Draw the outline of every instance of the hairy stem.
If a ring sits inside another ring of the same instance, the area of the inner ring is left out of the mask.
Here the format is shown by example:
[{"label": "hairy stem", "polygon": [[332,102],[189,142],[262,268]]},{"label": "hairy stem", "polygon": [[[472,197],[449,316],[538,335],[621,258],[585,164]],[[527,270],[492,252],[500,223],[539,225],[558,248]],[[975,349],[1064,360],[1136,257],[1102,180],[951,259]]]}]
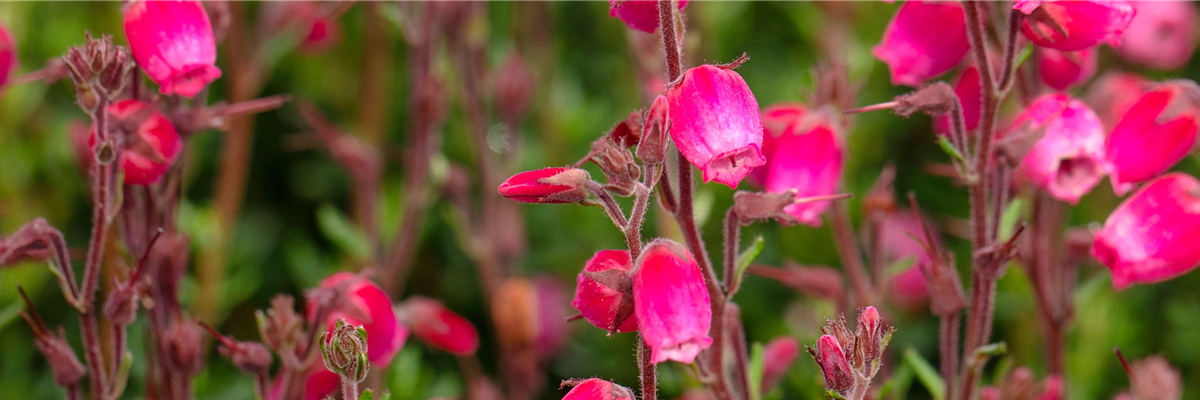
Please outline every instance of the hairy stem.
[{"label": "hairy stem", "polygon": [[[88,249],[82,284],[79,316],[86,364],[90,375],[90,384],[93,398],[103,398],[107,393],[107,377],[104,372],[101,340],[99,335],[95,309],[96,295],[107,240],[108,228],[111,221],[108,214],[113,201],[113,178],[118,152],[112,159],[102,164],[97,158],[91,165],[91,186],[93,197],[93,224],[91,238]],[[111,140],[113,128],[107,118],[109,101],[101,95],[92,119],[100,138]],[[71,268],[69,264],[62,268]]]},{"label": "hairy stem", "polygon": [[343,397],[344,400],[358,400],[358,383],[356,380],[347,378],[343,376],[341,379],[341,385]]},{"label": "hairy stem", "polygon": [[640,373],[641,399],[657,399],[657,373],[656,366],[652,361],[651,356],[652,352],[650,348],[639,333],[637,344],[638,348],[637,355]]},{"label": "hairy stem", "polygon": [[940,317],[939,341],[940,343],[940,370],[942,378],[944,382],[944,392],[948,399],[953,395],[955,388],[956,375],[958,370],[957,364],[959,355],[958,348],[958,338],[960,321],[961,317],[958,311]]},{"label": "hairy stem", "polygon": [[856,301],[854,303],[861,307],[876,303],[875,295],[864,265],[858,243],[854,235],[847,205],[842,202],[834,202],[831,217],[834,240],[845,270],[849,277]]}]

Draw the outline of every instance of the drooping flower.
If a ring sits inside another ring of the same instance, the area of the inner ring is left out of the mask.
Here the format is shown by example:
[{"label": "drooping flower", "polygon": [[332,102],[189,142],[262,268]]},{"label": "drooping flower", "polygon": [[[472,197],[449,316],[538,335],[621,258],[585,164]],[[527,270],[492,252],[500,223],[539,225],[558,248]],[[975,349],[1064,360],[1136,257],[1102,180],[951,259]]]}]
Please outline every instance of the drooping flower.
[{"label": "drooping flower", "polygon": [[1110,132],[1115,125],[1142,96],[1147,93],[1150,82],[1139,75],[1127,72],[1113,71],[1103,75],[1089,86],[1085,100],[1099,116],[1105,125],[1106,130]]},{"label": "drooping flower", "polygon": [[590,177],[586,170],[566,167],[553,167],[519,173],[504,181],[498,188],[498,193],[517,202],[530,203],[575,203],[587,199],[587,191],[585,186]]},{"label": "drooping flower", "polygon": [[1136,283],[1146,284],[1164,281],[1194,270],[1200,262],[1200,246],[1195,246],[1200,237],[1200,181],[1183,173],[1169,173],[1150,182],[1129,197],[1109,215],[1103,227],[1095,232],[1091,253],[1099,261],[1111,270],[1113,286],[1121,290]]},{"label": "drooping flower", "polygon": [[633,393],[629,389],[611,382],[597,378],[590,378],[576,384],[563,398],[563,400],[634,400]]},{"label": "drooping flower", "polygon": [[733,188],[755,167],[763,165],[766,161],[761,152],[763,130],[757,101],[742,77],[732,70],[710,65],[704,65],[687,70],[675,85],[666,92],[671,124],[670,134],[677,147],[688,161],[702,171],[704,182],[716,181]]},{"label": "drooping flower", "polygon": [[1083,50],[1072,52],[1060,51],[1050,48],[1039,48],[1040,57],[1038,67],[1039,74],[1043,82],[1052,88],[1062,91],[1070,87],[1086,82],[1095,73],[1097,64],[1097,53],[1096,48],[1090,47]]},{"label": "drooping flower", "polygon": [[1045,1],[1040,0],[1019,0],[1012,7],[1029,16],[1022,23],[1022,31],[1025,37],[1037,45],[1064,51],[1076,51],[1103,44],[1117,45],[1122,33],[1134,18],[1135,10],[1128,1],[1120,0]]},{"label": "drooping flower", "polygon": [[[955,81],[954,90],[960,101],[963,111],[965,127],[968,133],[978,128],[982,107],[982,90],[979,70],[973,64],[963,69]],[[939,135],[949,135],[952,131],[950,115],[943,114],[934,118],[934,130]]]},{"label": "drooping flower", "polygon": [[651,362],[656,363],[672,360],[690,364],[700,352],[710,346],[713,340],[708,335],[711,324],[711,304],[705,282],[697,263],[689,251],[678,243],[665,239],[658,239],[647,245],[636,263],[633,279],[634,306],[640,332],[651,351]]},{"label": "drooping flower", "polygon": [[822,370],[826,388],[844,396],[853,386],[855,379],[855,375],[851,368],[844,350],[836,337],[827,333],[818,339],[817,347],[808,349]]},{"label": "drooping flower", "polygon": [[1183,159],[1196,143],[1197,131],[1200,124],[1200,109],[1189,91],[1196,91],[1195,85],[1188,83],[1168,83],[1142,96],[1124,115],[1112,130],[1105,144],[1107,167],[1115,191],[1119,196],[1127,193],[1138,183],[1148,180],[1168,170],[1176,163]]},{"label": "drooping flower", "polygon": [[[629,28],[638,30],[649,33],[654,33],[660,23],[660,17],[658,7],[658,1],[650,0],[609,0],[610,10],[610,17],[616,18],[624,22]],[[678,0],[678,9],[681,10],[685,8],[689,0]]]},{"label": "drooping flower", "polygon": [[961,62],[971,47],[967,40],[965,18],[961,5],[951,2],[908,1],[902,4],[886,29],[882,41],[872,49],[872,54],[889,66],[892,84],[919,87],[924,81],[942,74]]},{"label": "drooping flower", "polygon": [[[764,128],[762,153],[767,157],[767,163],[754,170],[755,178],[768,192],[777,193],[795,190],[797,198],[830,195],[835,194],[840,183],[845,149],[840,127],[828,109],[807,111],[801,104],[778,104],[763,111]],[[783,209],[798,221],[810,226],[820,226],[822,213],[829,207],[831,201],[817,201],[790,205]]]},{"label": "drooping flower", "polygon": [[17,49],[15,41],[8,29],[5,25],[0,24],[0,86],[4,85],[18,65],[17,58]]},{"label": "drooping flower", "polygon": [[460,356],[467,356],[475,353],[479,346],[479,335],[474,326],[465,318],[448,309],[439,301],[421,296],[414,296],[404,301],[398,308],[397,312],[401,321],[412,330],[414,336],[427,344],[452,354]]},{"label": "drooping flower", "polygon": [[1193,2],[1185,1],[1137,1],[1132,3],[1137,13],[1122,37],[1120,45],[1116,47],[1117,52],[1122,58],[1157,69],[1172,70],[1183,66],[1191,59],[1200,38],[1200,13]]},{"label": "drooping flower", "polygon": [[[325,318],[321,330],[333,330],[338,319],[344,320],[346,324],[363,327],[367,334],[367,354],[369,362],[373,365],[388,365],[404,344],[410,332],[398,320],[389,297],[381,288],[359,275],[346,272],[342,272],[330,276],[321,283],[320,287],[329,290],[337,290],[342,294],[335,308]],[[310,370],[306,379],[306,400],[321,399],[338,389],[338,377],[318,361]],[[307,311],[308,319],[316,318],[317,306],[316,302],[309,302]]]},{"label": "drooping flower", "polygon": [[[137,124],[137,130],[126,137],[125,149],[121,154],[120,165],[126,184],[146,186],[156,183],[169,169],[183,148],[183,143],[171,121],[156,108],[146,113],[145,109],[154,107],[138,100],[122,100],[108,106],[108,114],[114,119],[109,122],[126,121]],[[89,135],[88,146],[90,151],[94,151],[96,136],[94,126]],[[145,118],[135,122],[133,118]]]},{"label": "drooping flower", "polygon": [[1074,204],[1104,177],[1104,128],[1097,115],[1083,103],[1065,94],[1049,94],[1036,99],[1012,124],[1012,130],[1024,129],[1028,132],[1042,131],[1043,135],[1021,161],[1021,170],[1030,182],[1059,199]]},{"label": "drooping flower", "polygon": [[[601,250],[586,262],[584,269],[578,276],[575,296],[571,305],[581,312],[584,319],[596,327],[613,332],[630,332],[638,329],[637,319],[630,316],[633,298],[627,298],[628,294],[621,290],[626,283],[632,291],[632,279],[628,275],[633,266],[629,252],[625,250]],[[618,316],[625,320],[617,322]],[[621,309],[623,304],[626,308],[623,313]]]},{"label": "drooping flower", "polygon": [[221,76],[221,70],[215,66],[216,56],[216,45],[210,20],[200,1],[161,1],[139,0],[131,3],[126,7],[124,15],[124,28],[132,54],[138,65],[160,88],[160,92],[166,95],[194,96],[210,83]]},{"label": "drooping flower", "polygon": [[762,381],[761,388],[764,393],[775,387],[786,374],[788,370],[798,356],[800,351],[800,345],[798,340],[792,337],[782,336],[771,340],[763,349],[763,360]]}]

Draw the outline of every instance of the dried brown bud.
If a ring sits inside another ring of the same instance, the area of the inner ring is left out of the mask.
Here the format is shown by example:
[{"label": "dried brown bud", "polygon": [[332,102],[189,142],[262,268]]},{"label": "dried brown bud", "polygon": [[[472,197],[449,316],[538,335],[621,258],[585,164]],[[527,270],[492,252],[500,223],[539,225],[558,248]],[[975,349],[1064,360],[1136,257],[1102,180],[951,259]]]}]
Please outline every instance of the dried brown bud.
[{"label": "dried brown bud", "polygon": [[163,333],[164,349],[169,365],[177,371],[189,375],[194,374],[203,369],[204,361],[203,342],[202,344],[203,334],[200,327],[194,320],[186,319],[171,323]]},{"label": "dried brown bud", "polygon": [[616,142],[608,136],[604,136],[593,142],[589,159],[600,167],[606,177],[605,188],[620,196],[628,196],[632,195],[637,184],[641,171],[630,151]]},{"label": "dried brown bud", "polygon": [[923,269],[928,284],[931,312],[935,315],[943,316],[955,313],[964,308],[966,304],[964,289],[953,263],[953,257],[946,255],[939,255],[940,262],[930,263],[928,268]]},{"label": "dried brown bud", "polygon": [[85,367],[78,359],[66,340],[64,329],[60,326],[57,333],[47,332],[34,340],[35,347],[45,356],[50,367],[56,384],[63,387],[77,384],[86,373]]},{"label": "dried brown bud", "polygon": [[669,112],[669,105],[665,96],[660,95],[655,100],[648,113],[641,135],[641,139],[637,149],[637,157],[647,164],[663,164],[666,160],[666,153],[670,139],[668,134],[670,129]]},{"label": "dried brown bud", "polygon": [[785,225],[791,225],[798,223],[796,219],[783,210],[795,202],[795,190],[790,190],[782,193],[755,192],[739,191],[734,194],[734,211],[737,215],[740,224],[747,225],[755,221],[772,218]]},{"label": "dried brown bud", "polygon": [[111,291],[104,305],[103,310],[104,314],[114,324],[123,326],[127,326],[135,320],[137,311],[140,291],[138,286],[135,282],[123,283],[117,282],[114,286],[114,290]]},{"label": "dried brown bud", "polygon": [[825,105],[832,105],[843,110],[851,108],[858,96],[861,85],[855,85],[851,83],[847,64],[843,61],[836,61],[832,62],[823,62],[813,69],[813,73],[815,84],[814,92],[812,96],[814,109]]},{"label": "dried brown bud", "polygon": [[72,47],[62,59],[70,71],[76,90],[77,103],[88,113],[96,112],[101,99],[113,100],[122,94],[135,64],[125,47],[113,44],[111,35],[104,35],[99,39],[92,38],[89,32],[82,46]]},{"label": "dried brown bud", "polygon": [[951,113],[956,95],[949,84],[940,81],[926,86],[918,90],[895,98],[897,105],[892,109],[895,114],[907,117],[919,112],[933,116]]},{"label": "dried brown bud", "polygon": [[526,348],[532,345],[538,334],[536,287],[528,280],[517,278],[512,278],[505,281],[494,295],[492,312],[496,327],[496,333],[502,346],[509,349],[519,349]]},{"label": "dried brown bud", "polygon": [[641,109],[630,113],[627,118],[619,122],[606,135],[619,145],[625,147],[631,147],[639,144],[644,130],[644,117]]}]

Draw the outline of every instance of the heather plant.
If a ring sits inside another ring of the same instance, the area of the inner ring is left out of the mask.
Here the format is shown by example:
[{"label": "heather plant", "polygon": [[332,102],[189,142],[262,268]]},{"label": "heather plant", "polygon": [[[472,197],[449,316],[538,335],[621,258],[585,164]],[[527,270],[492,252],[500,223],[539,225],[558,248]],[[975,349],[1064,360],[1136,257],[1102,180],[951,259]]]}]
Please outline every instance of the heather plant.
[{"label": "heather plant", "polygon": [[[987,400],[1117,399],[1179,400],[1196,394],[1200,305],[1193,301],[1200,251],[1200,182],[1196,177],[1200,87],[1194,82],[1200,13],[1194,3],[1109,1],[732,3],[677,0],[558,3],[416,2],[222,2],[136,0],[89,4],[87,13],[52,4],[0,5],[0,198],[0,397],[85,399],[395,399],[754,400],[785,398]],[[38,24],[47,24],[61,47],[37,41]]]}]

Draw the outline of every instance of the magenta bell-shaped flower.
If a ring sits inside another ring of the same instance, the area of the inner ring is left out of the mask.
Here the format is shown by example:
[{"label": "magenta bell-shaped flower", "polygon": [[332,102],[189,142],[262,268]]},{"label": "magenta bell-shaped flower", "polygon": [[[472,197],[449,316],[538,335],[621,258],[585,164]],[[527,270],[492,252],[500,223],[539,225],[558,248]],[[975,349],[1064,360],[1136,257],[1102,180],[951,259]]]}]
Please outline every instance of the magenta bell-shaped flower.
[{"label": "magenta bell-shaped flower", "polygon": [[1043,135],[1021,161],[1021,170],[1031,183],[1048,192],[1056,198],[1075,204],[1104,177],[1104,150],[1105,132],[1099,117],[1084,103],[1065,94],[1044,95],[1031,103],[1022,114],[1018,116],[1012,125],[1012,129],[1026,129],[1029,134],[1041,130]]},{"label": "magenta bell-shaped flower", "polygon": [[[627,250],[601,250],[586,262],[583,272],[578,275],[576,291],[572,304],[582,314],[583,318],[596,327],[614,332],[630,332],[638,329],[637,319],[627,315],[622,315],[623,320],[613,330],[613,325],[617,318],[623,302],[632,306],[632,299],[624,298],[628,295],[621,291],[621,282],[628,278],[633,263]],[[588,276],[591,274],[600,274],[611,278],[602,282],[603,278],[599,275]]]},{"label": "magenta bell-shaped flower", "polygon": [[1120,45],[1116,47],[1117,53],[1124,59],[1153,68],[1168,70],[1182,68],[1191,58],[1200,39],[1200,15],[1193,1],[1138,1],[1132,2],[1137,14],[1122,36]]},{"label": "magenta bell-shaped flower", "polygon": [[634,306],[640,332],[651,351],[651,362],[656,363],[672,360],[690,364],[700,352],[711,345],[712,339],[708,334],[712,320],[712,307],[704,278],[694,257],[683,245],[666,239],[657,239],[646,246],[636,263],[633,279]]},{"label": "magenta bell-shaped flower", "polygon": [[[763,111],[764,130],[762,151],[768,162],[754,170],[755,178],[768,192],[777,193],[795,190],[797,198],[832,195],[838,191],[846,149],[837,120],[825,110],[807,110],[801,104],[777,104]],[[803,224],[816,227],[820,226],[822,213],[829,207],[831,201],[816,201],[786,206],[783,210]]]},{"label": "magenta bell-shaped flower", "polygon": [[1121,290],[1135,283],[1152,283],[1164,281],[1182,275],[1195,269],[1200,262],[1200,246],[1195,245],[1200,241],[1200,181],[1184,173],[1170,173],[1152,181],[1128,198],[1109,215],[1103,227],[1094,233],[1094,241],[1091,252],[1095,258],[1110,269],[1114,287]]},{"label": "magenta bell-shaped flower", "polygon": [[[183,148],[183,143],[175,127],[163,113],[156,109],[146,112],[144,111],[152,105],[136,100],[122,100],[108,106],[108,115],[118,121],[127,119],[140,118],[144,115],[144,120],[130,121],[137,124],[137,129],[126,139],[125,148],[121,155],[120,164],[125,184],[147,186],[158,182],[169,170]],[[89,150],[94,149],[96,138],[94,126],[89,133],[88,142]]]},{"label": "magenta bell-shaped flower", "polygon": [[221,76],[221,70],[215,66],[216,56],[216,45],[210,20],[200,1],[161,1],[139,0],[131,3],[126,7],[124,15],[124,28],[132,54],[138,65],[160,88],[160,92],[166,95],[178,95],[190,98],[196,95],[210,83]]},{"label": "magenta bell-shaped flower", "polygon": [[605,380],[594,378],[590,378],[576,384],[562,400],[634,400],[633,392],[624,387]]},{"label": "magenta bell-shaped flower", "polygon": [[1064,51],[1075,51],[1103,44],[1117,45],[1121,35],[1134,18],[1135,12],[1130,2],[1122,0],[1086,0],[1074,1],[1020,0],[1014,3],[1013,8],[1029,16],[1022,23],[1022,31],[1025,37],[1037,45]]},{"label": "magenta bell-shaped flower", "polygon": [[923,82],[947,71],[960,63],[966,55],[970,48],[967,38],[965,19],[962,6],[954,2],[907,1],[903,3],[885,30],[882,41],[872,49],[872,54],[889,66],[892,84],[919,87]]},{"label": "magenta bell-shaped flower", "polygon": [[1085,82],[1095,74],[1097,66],[1097,50],[1093,47],[1082,50],[1071,52],[1060,51],[1049,48],[1039,48],[1040,57],[1038,67],[1040,78],[1050,87],[1060,91],[1064,91],[1071,87]]},{"label": "magenta bell-shaped flower", "polygon": [[0,85],[4,85],[8,80],[11,74],[16,70],[18,66],[17,49],[15,41],[8,29],[5,25],[0,24]]},{"label": "magenta bell-shaped flower", "polygon": [[[650,0],[609,0],[610,10],[610,17],[616,18],[622,21],[630,28],[649,33],[654,33],[660,22],[660,17],[658,7],[658,1]],[[684,9],[688,3],[688,0],[678,0],[678,10]]]},{"label": "magenta bell-shaped flower", "polygon": [[397,309],[398,318],[407,326],[411,328],[413,335],[428,345],[458,356],[471,356],[477,351],[480,341],[478,332],[471,322],[462,316],[452,311],[436,300],[421,296],[414,296],[401,303]]},{"label": "magenta bell-shaped flower", "polygon": [[753,168],[763,165],[766,161],[761,152],[763,130],[757,101],[742,77],[733,70],[711,65],[704,65],[687,70],[677,83],[667,91],[671,129],[670,134],[676,146],[688,161],[702,171],[704,182],[716,181],[734,189]]},{"label": "magenta bell-shaped flower", "polygon": [[1194,84],[1168,83],[1142,96],[1120,119],[1109,135],[1105,144],[1107,167],[1115,192],[1121,196],[1132,190],[1135,184],[1151,179],[1166,171],[1185,157],[1195,144],[1200,123],[1200,111],[1188,91],[1196,90]]}]

